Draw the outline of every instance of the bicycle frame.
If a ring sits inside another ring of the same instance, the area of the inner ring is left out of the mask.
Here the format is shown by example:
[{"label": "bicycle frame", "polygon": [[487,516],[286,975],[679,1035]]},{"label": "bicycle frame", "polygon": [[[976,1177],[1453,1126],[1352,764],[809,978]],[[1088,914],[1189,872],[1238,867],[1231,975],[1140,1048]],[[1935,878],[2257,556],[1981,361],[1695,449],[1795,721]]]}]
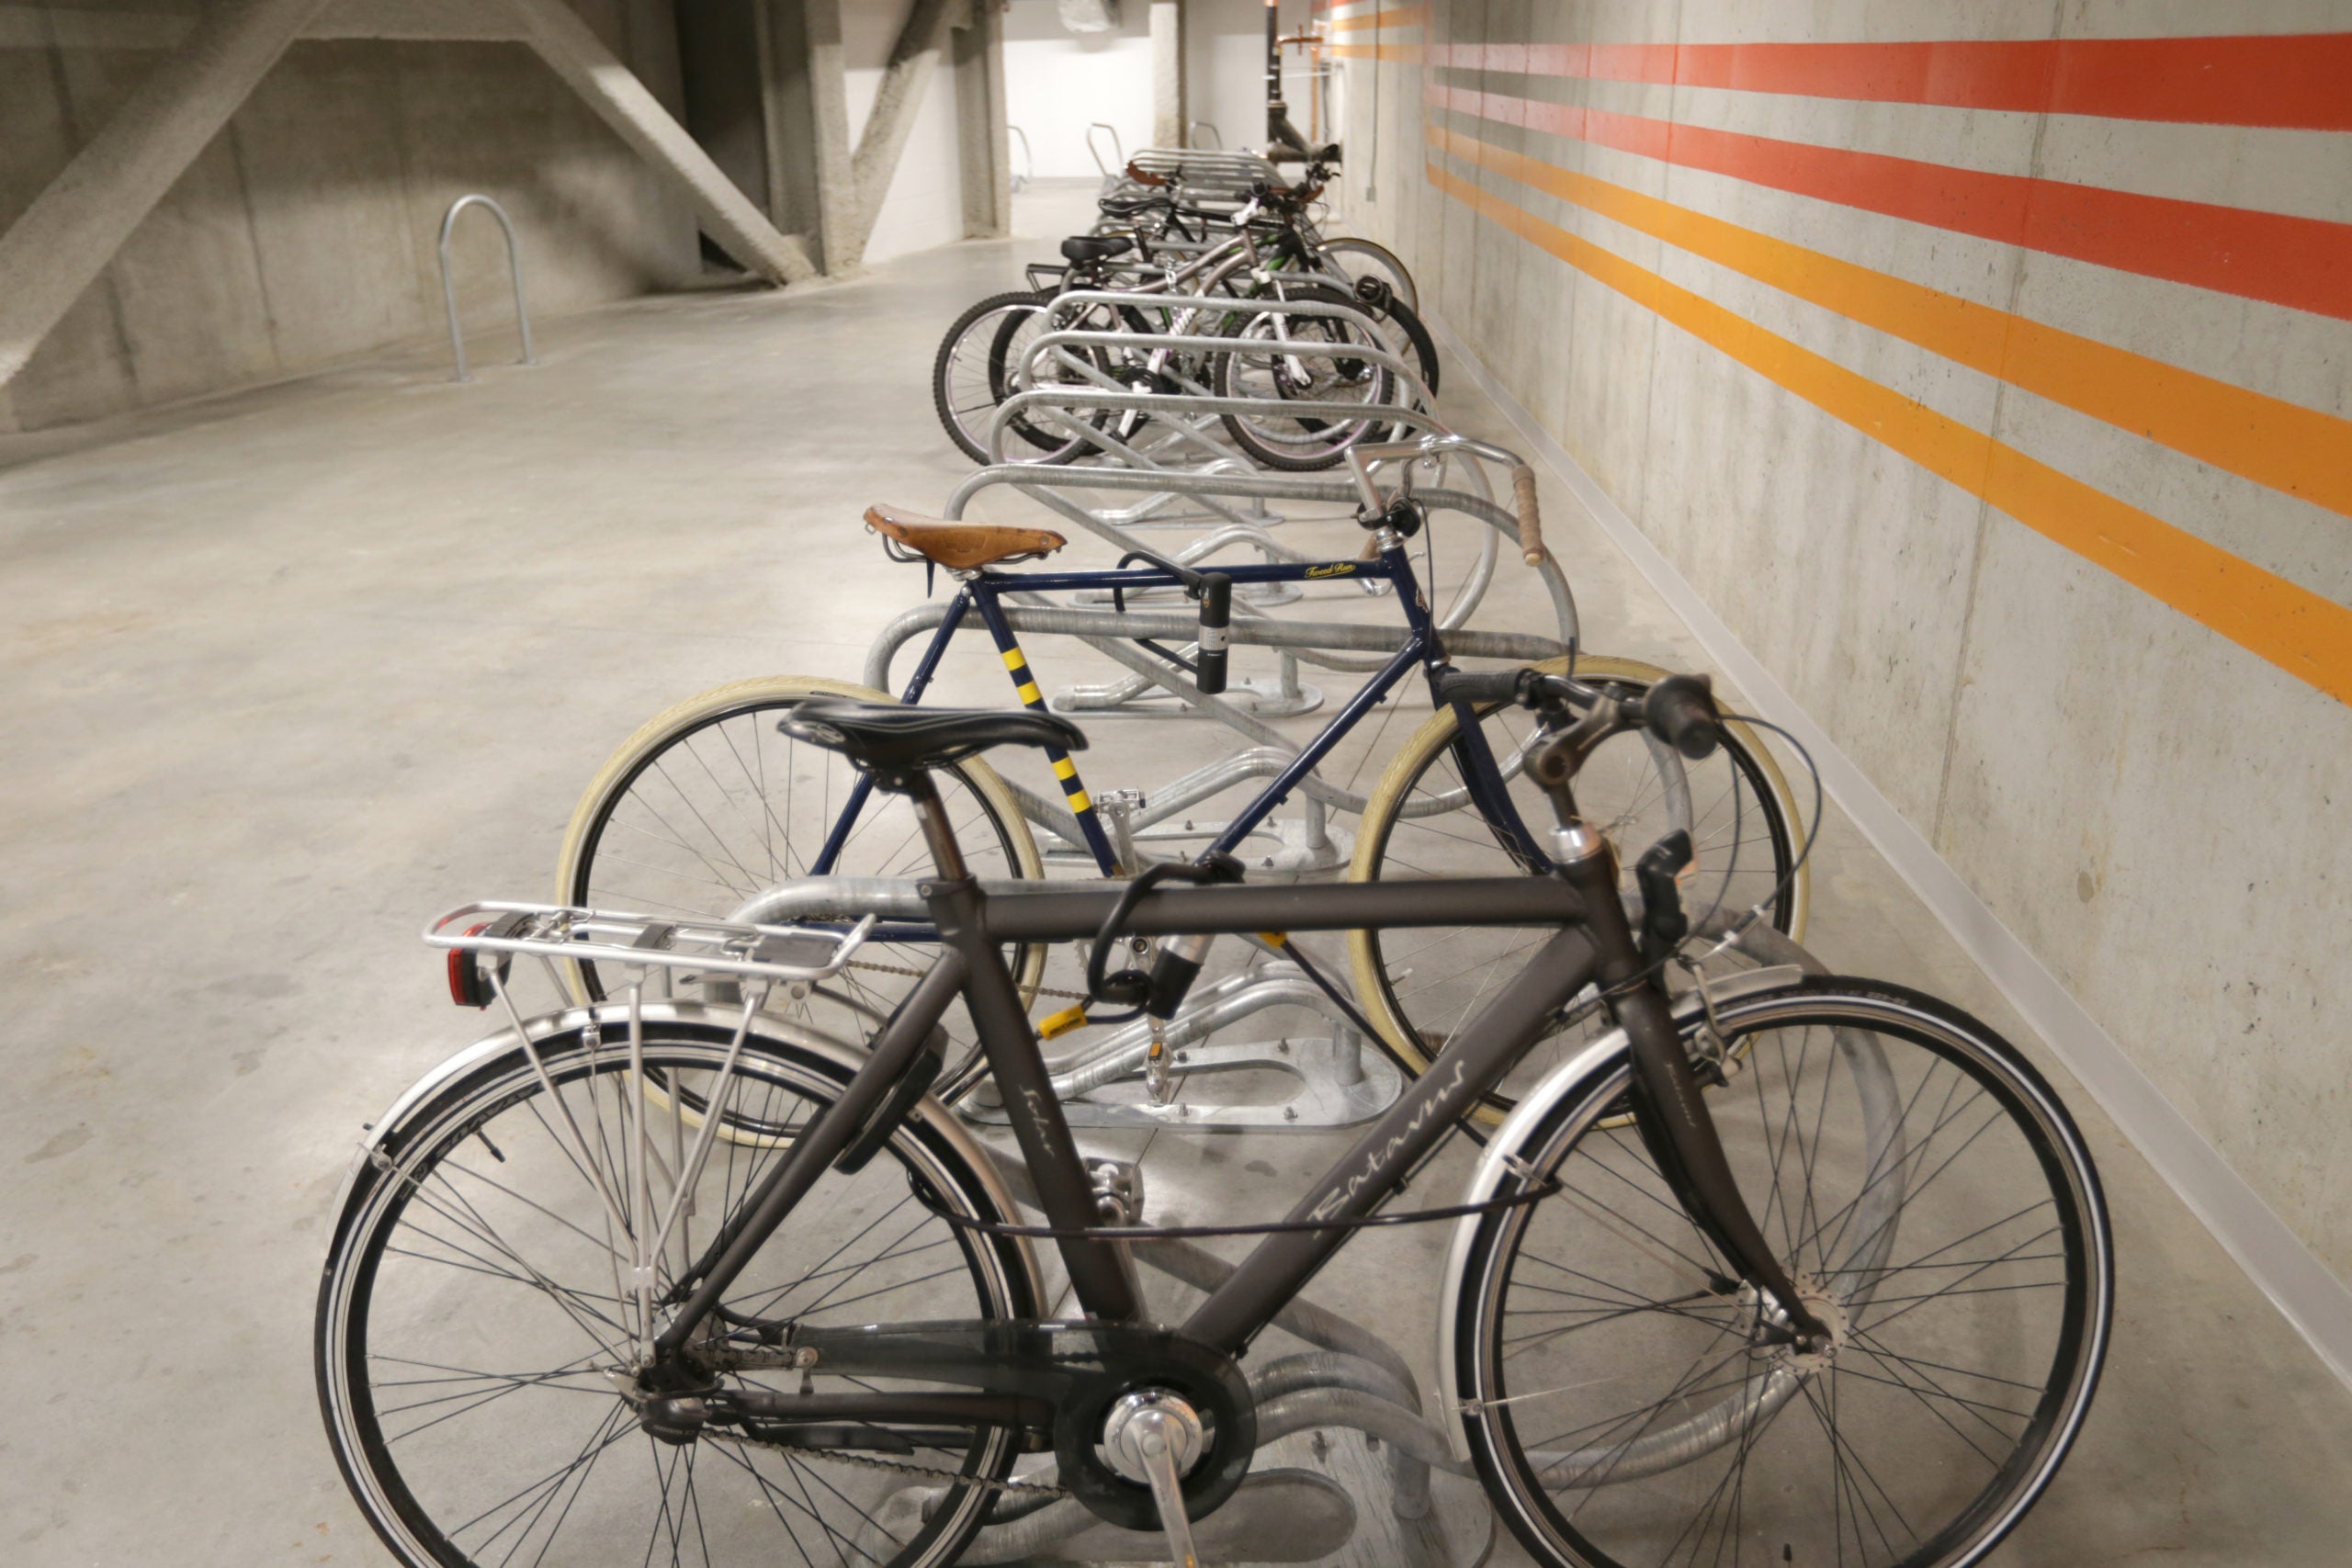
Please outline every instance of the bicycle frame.
[{"label": "bicycle frame", "polygon": [[[1552,925],[1558,930],[1290,1211],[1287,1221],[1336,1227],[1270,1234],[1182,1325],[1182,1337],[1238,1356],[1344,1242],[1347,1222],[1370,1213],[1542,1036],[1545,1024],[1589,984],[1599,984],[1632,1044],[1635,1122],[1691,1218],[1756,1288],[1775,1299],[1795,1334],[1824,1334],[1763,1238],[1732,1177],[1662,991],[1655,986],[1616,890],[1614,855],[1600,841],[1539,876],[1417,883],[1157,888],[1136,900],[1121,932],[1138,936],[1495,925]],[[1100,1322],[1133,1323],[1142,1309],[1117,1241],[1086,1235],[1101,1227],[1088,1179],[1002,951],[1004,944],[1095,936],[1119,900],[1117,891],[1051,888],[989,895],[967,871],[935,792],[923,776],[912,795],[940,874],[922,887],[944,949],[877,1036],[869,1057],[839,1098],[809,1123],[746,1204],[742,1223],[720,1233],[688,1276],[695,1287],[655,1344],[658,1356],[675,1356],[797,1201],[891,1100],[956,997],[966,999],[1022,1152],[1081,1308]],[[889,1420],[901,1395],[876,1393],[860,1406],[870,1419]]]},{"label": "bicycle frame", "polygon": [[[1340,580],[1387,581],[1405,610],[1408,635],[1400,648],[1203,851],[1201,858],[1235,852],[1368,712],[1379,705],[1417,667],[1431,681],[1446,663],[1444,645],[1401,539],[1371,559],[1238,565],[1223,571],[1237,586]],[[1009,574],[979,570],[967,575],[899,696],[908,706],[920,703],[957,631],[976,613],[997,646],[1023,705],[1039,713],[1049,710],[1001,607],[1003,594],[1181,587],[1174,572],[1154,569]],[[1482,728],[1464,716],[1456,749],[1475,805],[1506,840],[1505,849],[1532,871],[1547,863],[1512,801]],[[1058,748],[1045,753],[1098,868],[1106,876],[1119,874],[1120,863],[1075,761]],[[859,778],[808,874],[830,875],[872,792],[871,780]],[[1138,639],[1147,649],[1178,670],[1191,670],[1189,660],[1148,639]],[[922,940],[930,934],[895,927],[880,940]]]}]

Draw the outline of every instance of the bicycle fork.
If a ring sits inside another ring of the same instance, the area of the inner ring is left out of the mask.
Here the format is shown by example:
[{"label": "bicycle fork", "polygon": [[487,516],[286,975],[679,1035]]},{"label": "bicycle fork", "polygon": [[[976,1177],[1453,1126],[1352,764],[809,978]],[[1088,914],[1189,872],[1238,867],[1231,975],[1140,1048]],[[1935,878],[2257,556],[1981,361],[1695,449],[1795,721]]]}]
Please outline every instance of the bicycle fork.
[{"label": "bicycle fork", "polygon": [[1564,788],[1556,798],[1566,803],[1552,852],[1561,874],[1583,898],[1598,958],[1594,979],[1629,1039],[1635,1124],[1645,1146],[1683,1208],[1720,1256],[1736,1265],[1743,1280],[1779,1304],[1792,1337],[1805,1345],[1826,1344],[1831,1331],[1801,1300],[1796,1285],[1778,1258],[1741,1193],[1664,995],[1652,977],[1618,893],[1615,856],[1607,840],[1577,819]]}]

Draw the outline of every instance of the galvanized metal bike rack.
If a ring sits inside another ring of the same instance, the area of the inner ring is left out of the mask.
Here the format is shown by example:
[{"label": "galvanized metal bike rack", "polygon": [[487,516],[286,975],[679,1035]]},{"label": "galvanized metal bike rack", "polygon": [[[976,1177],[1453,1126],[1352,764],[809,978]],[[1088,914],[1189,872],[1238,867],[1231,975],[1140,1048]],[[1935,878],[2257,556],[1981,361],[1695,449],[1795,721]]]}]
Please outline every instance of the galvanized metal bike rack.
[{"label": "galvanized metal bike rack", "polygon": [[516,236],[514,226],[500,204],[486,195],[476,193],[459,197],[446,212],[438,238],[438,254],[449,333],[455,362],[454,381],[464,383],[472,379],[468,367],[451,262],[451,239],[455,222],[461,212],[472,205],[486,209],[495,219],[505,237],[521,349],[518,364],[532,365],[535,361]]}]

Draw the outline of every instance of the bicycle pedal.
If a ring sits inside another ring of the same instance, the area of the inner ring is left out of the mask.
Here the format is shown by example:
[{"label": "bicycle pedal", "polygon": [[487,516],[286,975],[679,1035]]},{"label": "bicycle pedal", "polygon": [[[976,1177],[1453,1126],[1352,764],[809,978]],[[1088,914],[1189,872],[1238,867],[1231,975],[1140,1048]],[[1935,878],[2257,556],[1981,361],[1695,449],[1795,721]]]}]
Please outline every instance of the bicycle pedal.
[{"label": "bicycle pedal", "polygon": [[1103,1446],[1113,1469],[1123,1476],[1149,1485],[1173,1568],[1199,1568],[1182,1486],[1183,1473],[1198,1460],[1204,1447],[1204,1431],[1198,1415],[1185,1400],[1161,1390],[1144,1389],[1121,1396],[1105,1426]]}]

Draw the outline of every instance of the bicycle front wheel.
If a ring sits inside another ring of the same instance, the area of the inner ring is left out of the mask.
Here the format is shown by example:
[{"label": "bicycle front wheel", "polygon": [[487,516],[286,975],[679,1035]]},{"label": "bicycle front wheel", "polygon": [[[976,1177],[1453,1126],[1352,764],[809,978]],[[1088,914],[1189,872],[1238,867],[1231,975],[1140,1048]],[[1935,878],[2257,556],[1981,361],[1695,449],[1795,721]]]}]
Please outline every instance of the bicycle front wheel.
[{"label": "bicycle front wheel", "polygon": [[[1754,732],[1734,721],[1718,753],[1703,761],[1686,761],[1634,734],[1616,738],[1597,750],[1576,781],[1577,797],[1587,821],[1605,830],[1628,861],[1620,868],[1626,891],[1633,891],[1631,857],[1679,827],[1691,832],[1696,859],[1681,887],[1686,912],[1702,931],[1760,904],[1772,926],[1795,939],[1803,935],[1807,880],[1795,861],[1801,832],[1785,782]],[[1350,877],[1360,881],[1520,874],[1540,870],[1552,807],[1521,764],[1537,734],[1535,716],[1510,704],[1477,709],[1479,750],[1492,761],[1525,839],[1487,817],[1469,788],[1463,735],[1452,708],[1441,710],[1407,741],[1373,793],[1361,821]],[[1550,933],[1549,929],[1490,927],[1353,931],[1349,941],[1358,1001],[1407,1068],[1418,1074]],[[1506,1078],[1479,1113],[1482,1121],[1498,1122],[1520,1095],[1610,1025],[1596,996],[1589,991]],[[1578,678],[1643,689],[1666,672],[1637,661],[1584,655],[1576,664]],[[1534,667],[1564,671],[1566,660],[1549,660]]]},{"label": "bicycle front wheel", "polygon": [[[635,1043],[626,1008],[599,1010],[600,1038],[577,1011],[535,1025],[534,1052],[513,1038],[395,1115],[340,1214],[317,1308],[316,1370],[326,1428],[351,1492],[384,1542],[410,1568],[545,1562],[631,1568],[646,1563],[929,1567],[952,1562],[975,1530],[1022,1446],[1009,1428],[712,1423],[680,1443],[660,1440],[639,1421],[636,1374],[667,1314],[661,1299],[720,1228],[734,1223],[791,1139],[698,1142],[694,1124],[647,1090],[651,1079],[682,1086],[727,1120],[799,1130],[839,1096],[854,1059],[763,1027],[736,1053],[731,1021],[703,1010],[647,1006]],[[976,1145],[919,1113],[855,1176],[829,1171],[745,1269],[685,1357],[718,1389],[786,1395],[805,1385],[774,1347],[775,1325],[1025,1317],[1036,1311],[1033,1281],[1018,1252],[953,1227],[917,1197],[978,1220],[1004,1217]],[[856,1460],[880,1457],[941,1472],[945,1492],[927,1517],[899,1497],[910,1478]],[[818,1393],[857,1393],[867,1385],[815,1370],[805,1386]],[[650,1253],[651,1282],[640,1292],[634,1272]]]},{"label": "bicycle front wheel", "polygon": [[[1515,1137],[1504,1182],[1510,1192],[1556,1180],[1559,1192],[1482,1221],[1465,1255],[1450,1355],[1475,1460],[1504,1518],[1537,1561],[1578,1568],[1844,1562],[1854,1568],[1961,1568],[1987,1553],[2048,1485],[2088,1410],[2106,1347],[2114,1283],[2109,1225],[2090,1155],[2050,1087],[1998,1035],[1955,1008],[1897,987],[1826,976],[1720,1008],[1728,1083],[1706,1100],[1746,1201],[1830,1343],[1804,1348],[1687,1217],[1640,1133],[1623,1126],[1630,1073],[1623,1057],[1600,1068]],[[1716,1053],[1691,1024],[1693,1055]]]}]

